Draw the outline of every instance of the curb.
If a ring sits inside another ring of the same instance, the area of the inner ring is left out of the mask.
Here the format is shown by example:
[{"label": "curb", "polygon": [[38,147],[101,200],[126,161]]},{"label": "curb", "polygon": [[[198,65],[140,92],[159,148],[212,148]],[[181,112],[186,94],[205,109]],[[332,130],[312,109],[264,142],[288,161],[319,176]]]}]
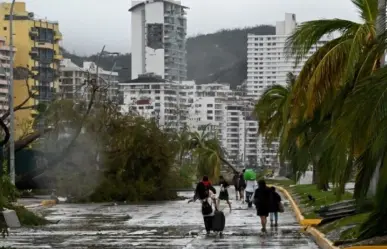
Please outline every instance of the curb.
[{"label": "curb", "polygon": [[[319,247],[323,249],[341,249],[338,247],[334,246],[333,242],[326,238],[324,233],[322,233],[317,229],[311,226],[316,225],[318,225],[321,221],[321,219],[305,219],[300,210],[300,209],[297,204],[294,200],[293,198],[285,188],[278,186],[274,186],[281,192],[282,192],[289,201],[296,216],[297,221],[301,224],[300,225],[304,227],[306,232],[310,234],[314,239]],[[354,246],[352,247],[347,247],[344,249],[387,249],[387,246]]]},{"label": "curb", "polygon": [[[306,232],[308,232],[314,239],[319,247],[323,249],[339,249],[339,247],[334,246],[332,242],[326,238],[324,234],[319,231],[315,228],[310,226],[319,224],[322,220],[314,219],[305,219],[300,210],[300,209],[296,203],[293,198],[285,188],[278,186],[276,186],[277,189],[282,192],[289,201],[295,213],[297,221],[299,222],[301,226],[306,227]],[[311,222],[311,220],[313,221],[315,222]]]}]

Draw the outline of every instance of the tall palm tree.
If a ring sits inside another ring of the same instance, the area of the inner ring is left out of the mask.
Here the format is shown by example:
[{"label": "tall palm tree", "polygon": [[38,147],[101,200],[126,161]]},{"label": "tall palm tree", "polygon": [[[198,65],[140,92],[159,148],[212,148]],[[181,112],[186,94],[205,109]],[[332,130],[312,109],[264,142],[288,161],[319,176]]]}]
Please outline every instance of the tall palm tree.
[{"label": "tall palm tree", "polygon": [[255,106],[253,113],[258,120],[259,124],[259,134],[265,136],[268,140],[272,140],[281,136],[289,123],[290,113],[291,93],[292,87],[295,81],[295,77],[291,72],[287,76],[287,86],[278,85],[274,85],[266,90],[261,97]]},{"label": "tall palm tree", "polygon": [[387,108],[385,98],[387,79],[387,70],[381,67],[382,58],[387,47],[387,33],[384,29],[378,30],[379,25],[378,21],[380,12],[385,16],[385,3],[377,0],[352,0],[359,12],[362,23],[339,19],[311,21],[301,24],[287,41],[287,52],[299,61],[323,36],[337,32],[339,36],[327,43],[309,58],[298,77],[292,92],[294,108],[302,112],[305,121],[311,120],[319,113],[322,126],[327,130],[324,145],[321,149],[320,155],[328,154],[327,158],[331,159],[333,179],[337,180],[342,190],[350,172],[356,169],[357,173],[355,192],[355,197],[359,199],[367,193],[372,178],[375,172],[380,170],[380,179],[376,196],[376,207],[374,212],[363,227],[362,238],[385,233],[387,221],[387,213],[384,199],[387,186],[383,180],[387,180],[387,160],[386,156],[387,147],[384,141],[386,136],[385,128],[386,112]]},{"label": "tall palm tree", "polygon": [[313,115],[313,111],[321,106],[328,108],[327,113],[332,106],[326,104],[333,101],[340,91],[347,91],[353,87],[358,81],[374,72],[379,66],[380,59],[386,47],[385,39],[386,35],[385,32],[377,36],[376,27],[376,22],[378,15],[378,0],[351,0],[358,9],[362,23],[357,23],[352,21],[340,19],[316,20],[303,23],[296,28],[295,32],[291,35],[287,41],[287,51],[289,56],[295,56],[297,62],[304,58],[313,46],[319,42],[323,37],[338,33],[339,37],[328,42],[308,59],[299,75],[294,88],[294,97],[298,104],[297,106],[301,106],[299,95],[305,92],[307,103],[305,112],[305,116],[310,117]]},{"label": "tall palm tree", "polygon": [[198,164],[198,174],[204,175],[205,174],[209,176],[213,180],[217,180],[219,176],[221,167],[222,164],[226,164],[229,168],[235,172],[237,172],[236,168],[225,159],[225,154],[219,140],[215,137],[214,137],[212,132],[207,131],[207,126],[200,132],[190,132],[190,148],[194,155],[196,156]]}]

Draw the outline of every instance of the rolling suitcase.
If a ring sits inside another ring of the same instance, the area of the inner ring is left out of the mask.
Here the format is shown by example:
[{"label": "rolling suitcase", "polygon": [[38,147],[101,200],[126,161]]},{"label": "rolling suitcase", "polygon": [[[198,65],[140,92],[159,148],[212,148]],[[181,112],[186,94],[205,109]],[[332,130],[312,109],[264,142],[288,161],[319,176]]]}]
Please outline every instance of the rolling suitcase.
[{"label": "rolling suitcase", "polygon": [[218,210],[215,210],[215,211],[212,222],[212,230],[216,232],[220,232],[221,236],[225,226],[225,216],[223,212]]}]

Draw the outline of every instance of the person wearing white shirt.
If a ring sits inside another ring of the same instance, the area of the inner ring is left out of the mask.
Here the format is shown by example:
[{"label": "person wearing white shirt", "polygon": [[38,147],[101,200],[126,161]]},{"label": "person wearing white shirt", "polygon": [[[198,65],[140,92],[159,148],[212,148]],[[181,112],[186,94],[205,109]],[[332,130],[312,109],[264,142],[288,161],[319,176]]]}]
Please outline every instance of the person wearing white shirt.
[{"label": "person wearing white shirt", "polygon": [[245,190],[246,194],[245,195],[247,204],[248,202],[248,207],[251,208],[252,206],[252,202],[253,198],[252,198],[255,191],[258,187],[257,181],[255,180],[246,180],[246,186]]}]

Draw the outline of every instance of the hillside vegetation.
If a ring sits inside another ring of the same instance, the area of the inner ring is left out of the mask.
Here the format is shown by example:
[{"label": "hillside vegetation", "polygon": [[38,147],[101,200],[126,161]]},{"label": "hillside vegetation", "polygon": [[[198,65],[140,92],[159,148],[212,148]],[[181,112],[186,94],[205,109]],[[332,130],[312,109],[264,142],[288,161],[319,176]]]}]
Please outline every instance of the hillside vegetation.
[{"label": "hillside vegetation", "polygon": [[[246,48],[247,33],[263,35],[275,34],[275,29],[273,26],[263,25],[259,26],[240,29],[232,29],[222,30],[215,33],[195,36],[187,39],[187,50],[188,78],[194,80],[198,83],[207,83],[214,82],[229,83],[233,88],[245,80],[247,67],[246,62],[247,53]],[[130,54],[124,54],[114,57],[104,57],[100,59],[100,66],[107,70],[111,69],[114,62],[116,62],[121,82],[130,78],[131,58]],[[64,57],[69,58],[80,67],[85,60],[96,61],[98,56],[94,55],[87,57],[82,57],[63,50]]]}]

